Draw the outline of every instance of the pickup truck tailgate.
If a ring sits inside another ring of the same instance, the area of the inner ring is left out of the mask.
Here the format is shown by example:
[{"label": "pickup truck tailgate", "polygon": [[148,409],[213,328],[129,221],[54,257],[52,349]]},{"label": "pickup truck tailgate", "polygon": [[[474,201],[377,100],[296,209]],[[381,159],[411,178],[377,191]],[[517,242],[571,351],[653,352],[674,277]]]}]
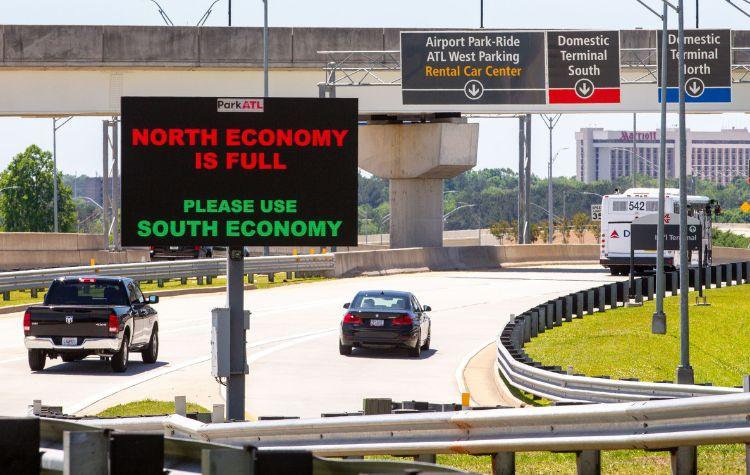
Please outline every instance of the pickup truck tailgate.
[{"label": "pickup truck tailgate", "polygon": [[30,331],[31,336],[49,337],[60,336],[93,337],[109,337],[108,324],[111,307],[87,307],[65,306],[34,306],[29,309],[31,326]]}]

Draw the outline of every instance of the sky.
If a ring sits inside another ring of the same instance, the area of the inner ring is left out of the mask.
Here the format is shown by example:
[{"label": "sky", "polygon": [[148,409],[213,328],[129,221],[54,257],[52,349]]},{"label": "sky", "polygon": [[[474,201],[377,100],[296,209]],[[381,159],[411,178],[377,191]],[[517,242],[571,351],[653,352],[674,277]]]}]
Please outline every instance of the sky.
[{"label": "sky", "polygon": [[[376,1],[328,0],[269,0],[269,26],[471,28],[479,27],[479,0],[380,0]],[[628,29],[637,28],[656,29],[661,21],[633,0],[485,0],[485,27],[503,29],[554,29],[561,28]],[[152,0],[0,0],[0,24],[97,24],[120,25],[164,25]],[[101,174],[101,117],[75,117],[57,132],[58,168],[68,174]],[[582,127],[600,127],[617,130],[632,130],[632,114],[570,114],[563,116],[554,131],[553,150],[569,148],[560,152],[553,169],[554,176],[573,176],[575,172],[575,148],[574,133]],[[517,121],[505,119],[481,119],[477,167],[484,168],[505,167],[517,169]],[[15,156],[33,142],[45,149],[52,150],[52,119],[0,118],[0,170]],[[744,17],[723,0],[700,0],[700,24],[702,28],[750,29],[750,18]],[[194,25],[214,0],[158,0],[175,25]],[[723,128],[750,128],[750,115],[744,114],[689,115],[686,126],[695,130],[719,130]],[[532,173],[547,175],[548,131],[539,117],[533,117]],[[262,0],[233,0],[232,5],[232,26],[262,26]],[[225,26],[228,20],[227,9],[229,0],[218,0],[205,25]],[[659,122],[659,114],[638,114],[638,130],[655,130]],[[686,28],[695,26],[695,0],[686,0]],[[668,126],[677,126],[677,116],[669,116]],[[658,0],[644,0],[655,8],[660,8]]]}]

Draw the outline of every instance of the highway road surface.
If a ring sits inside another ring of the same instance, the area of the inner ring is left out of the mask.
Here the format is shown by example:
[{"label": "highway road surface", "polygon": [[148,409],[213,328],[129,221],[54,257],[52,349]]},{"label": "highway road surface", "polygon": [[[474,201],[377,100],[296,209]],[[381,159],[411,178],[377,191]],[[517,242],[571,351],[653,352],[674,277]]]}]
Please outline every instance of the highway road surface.
[{"label": "highway road surface", "polygon": [[[248,342],[247,417],[277,415],[310,417],[325,412],[357,411],[363,397],[389,397],[395,400],[424,400],[447,403],[460,401],[455,373],[465,356],[495,338],[510,315],[552,298],[614,279],[598,266],[580,266],[572,268],[547,267],[481,272],[437,272],[321,281],[245,292],[246,306],[252,313]],[[226,304],[223,292],[163,298],[159,304],[161,346],[158,364],[144,365],[137,354],[131,354],[131,365],[125,374],[112,374],[108,364],[93,357],[77,363],[63,363],[60,359],[49,361],[45,370],[33,374],[28,368],[20,313],[0,317],[0,415],[22,415],[34,398],[47,405],[62,405],[66,412],[92,414],[117,403],[148,398],[168,399],[181,394],[208,407],[224,402],[222,388],[210,375],[209,345],[211,309]],[[432,348],[419,359],[410,358],[404,351],[355,349],[352,357],[339,356],[337,346],[338,326],[344,312],[342,306],[360,289],[381,289],[412,290],[423,304],[432,306]]]}]

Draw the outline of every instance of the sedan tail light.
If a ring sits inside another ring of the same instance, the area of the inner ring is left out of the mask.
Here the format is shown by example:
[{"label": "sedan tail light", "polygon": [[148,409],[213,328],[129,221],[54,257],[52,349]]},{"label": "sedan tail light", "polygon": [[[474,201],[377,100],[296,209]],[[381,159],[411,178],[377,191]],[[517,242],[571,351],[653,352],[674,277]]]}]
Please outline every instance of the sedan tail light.
[{"label": "sedan tail light", "polygon": [[348,313],[344,316],[343,321],[343,323],[356,324],[361,324],[363,323],[361,318],[357,316],[350,313]]},{"label": "sedan tail light", "polygon": [[31,316],[30,312],[26,311],[24,315],[23,322],[23,326],[24,334],[27,335],[30,333],[31,325]]},{"label": "sedan tail light", "polygon": [[394,326],[401,326],[412,325],[413,321],[410,315],[406,314],[402,315],[400,315],[391,321],[391,325]]},{"label": "sedan tail light", "polygon": [[109,316],[108,329],[110,333],[118,333],[119,331],[119,321],[117,315],[113,312],[111,312]]}]

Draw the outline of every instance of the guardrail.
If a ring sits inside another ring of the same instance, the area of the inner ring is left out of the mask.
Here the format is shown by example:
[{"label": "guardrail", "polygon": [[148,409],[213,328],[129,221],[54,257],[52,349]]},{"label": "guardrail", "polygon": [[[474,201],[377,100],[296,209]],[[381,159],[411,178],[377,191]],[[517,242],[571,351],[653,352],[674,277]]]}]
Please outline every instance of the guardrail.
[{"label": "guardrail", "polygon": [[[326,474],[355,475],[361,474],[448,473],[464,473],[459,471],[427,463],[400,461],[354,460],[332,460],[314,456],[312,452],[299,449],[269,451],[250,445],[244,447],[169,437],[159,433],[139,433],[103,430],[87,423],[56,419],[27,417],[23,418],[0,418],[0,471],[17,475],[48,473],[81,474],[115,474],[136,473],[146,475],[167,473],[174,475],[202,473],[208,475],[243,474],[271,474],[292,473],[302,475]],[[143,422],[158,418],[139,418]]]},{"label": "guardrail", "polygon": [[[0,292],[29,289],[46,288],[53,279],[71,275],[92,275],[129,277],[135,280],[153,280],[219,276],[226,274],[226,259],[225,258],[204,259],[120,264],[70,267],[8,272],[0,273]],[[318,255],[276,256],[244,258],[244,273],[249,274],[255,273],[259,274],[277,272],[316,272],[333,273],[335,264],[335,257],[331,254],[322,254]]]},{"label": "guardrail", "polygon": [[[628,304],[631,300],[630,283],[625,281],[605,285],[561,297],[530,309],[518,316],[513,316],[500,335],[497,344],[497,369],[508,383],[526,392],[555,401],[566,402],[616,402],[639,401],[661,398],[676,398],[737,393],[743,388],[716,387],[708,385],[688,385],[665,382],[643,382],[635,380],[612,380],[605,377],[590,377],[568,373],[560,367],[545,366],[529,357],[522,348],[524,344],[545,331],[584,316]],[[750,261],[710,266],[702,270],[699,278],[698,269],[690,269],[688,288],[695,290],[698,282],[707,282],[706,287],[750,283]],[[633,292],[636,302],[654,297],[654,276],[635,279]],[[678,272],[666,274],[666,288],[673,296],[679,293],[680,285]]]},{"label": "guardrail", "polygon": [[[743,443],[750,442],[750,393],[716,396],[613,404],[539,407],[434,413],[359,416],[251,422],[203,423],[177,415],[147,418],[87,420],[87,424],[100,428],[144,432],[162,431],[166,434],[206,442],[236,445],[250,444],[266,451],[308,450],[318,456],[408,455],[450,453],[482,455],[493,454],[495,466],[501,466],[496,473],[514,473],[516,451],[540,451],[573,452],[592,467],[600,466],[600,450],[644,449],[670,451],[676,459],[686,446]],[[580,469],[578,473],[599,473],[593,469]],[[678,464],[687,462],[683,455]]]}]

